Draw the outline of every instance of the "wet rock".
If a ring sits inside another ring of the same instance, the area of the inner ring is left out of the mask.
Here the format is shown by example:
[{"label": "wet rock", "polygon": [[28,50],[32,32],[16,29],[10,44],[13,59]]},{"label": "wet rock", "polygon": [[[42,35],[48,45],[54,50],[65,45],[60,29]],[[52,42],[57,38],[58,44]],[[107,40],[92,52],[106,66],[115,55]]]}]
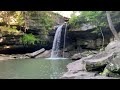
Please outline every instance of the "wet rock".
[{"label": "wet rock", "polygon": [[90,59],[85,61],[86,65],[87,66],[85,66],[87,71],[97,71],[95,70],[100,71],[104,70],[105,66],[111,61],[112,61],[113,57],[114,59],[114,54],[113,53],[109,54],[105,52],[104,52],[97,54]]},{"label": "wet rock", "polygon": [[81,54],[79,52],[78,54],[74,54],[71,58],[73,60],[78,60],[82,58]]}]

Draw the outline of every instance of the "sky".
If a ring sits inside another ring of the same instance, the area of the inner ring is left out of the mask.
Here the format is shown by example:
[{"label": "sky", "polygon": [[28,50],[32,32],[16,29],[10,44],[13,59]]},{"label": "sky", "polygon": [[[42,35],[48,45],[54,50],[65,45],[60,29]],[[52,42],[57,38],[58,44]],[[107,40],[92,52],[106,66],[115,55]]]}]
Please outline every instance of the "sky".
[{"label": "sky", "polygon": [[[70,15],[74,12],[72,11],[54,11],[52,12],[58,13],[63,16],[70,18]],[[79,15],[78,10],[76,14],[77,15]]]}]

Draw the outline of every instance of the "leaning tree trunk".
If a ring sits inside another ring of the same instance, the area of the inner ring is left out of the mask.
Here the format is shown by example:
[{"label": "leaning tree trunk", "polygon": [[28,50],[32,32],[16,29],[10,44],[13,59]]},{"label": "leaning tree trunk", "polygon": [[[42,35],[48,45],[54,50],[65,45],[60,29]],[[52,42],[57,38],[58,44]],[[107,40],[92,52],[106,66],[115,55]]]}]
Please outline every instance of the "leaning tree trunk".
[{"label": "leaning tree trunk", "polygon": [[28,20],[29,14],[28,16],[28,11],[24,11],[23,14],[25,23],[24,27],[25,25],[25,31],[23,32],[26,32],[28,28]]},{"label": "leaning tree trunk", "polygon": [[102,50],[104,47],[104,43],[105,41],[103,32],[100,26],[99,30],[100,29],[102,36]]},{"label": "leaning tree trunk", "polygon": [[114,27],[111,19],[110,12],[108,11],[106,11],[107,18],[110,29],[112,32],[116,40],[120,40],[118,35],[117,32]]}]

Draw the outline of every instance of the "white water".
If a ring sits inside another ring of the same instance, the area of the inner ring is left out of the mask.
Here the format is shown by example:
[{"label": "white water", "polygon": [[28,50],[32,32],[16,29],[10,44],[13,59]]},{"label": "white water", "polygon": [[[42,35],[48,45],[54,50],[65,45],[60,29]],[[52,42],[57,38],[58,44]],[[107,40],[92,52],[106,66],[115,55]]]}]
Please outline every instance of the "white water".
[{"label": "white water", "polygon": [[57,29],[55,34],[52,48],[51,57],[50,56],[51,59],[56,58],[60,58],[59,55],[59,53],[60,49],[59,51],[60,46],[61,34],[63,25],[60,25]]}]

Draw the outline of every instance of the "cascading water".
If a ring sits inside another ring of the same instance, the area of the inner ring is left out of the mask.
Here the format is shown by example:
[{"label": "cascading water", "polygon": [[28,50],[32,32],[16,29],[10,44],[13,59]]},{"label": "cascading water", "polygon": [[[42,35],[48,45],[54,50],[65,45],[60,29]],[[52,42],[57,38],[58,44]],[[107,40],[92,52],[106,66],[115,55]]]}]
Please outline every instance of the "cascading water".
[{"label": "cascading water", "polygon": [[57,29],[55,34],[52,48],[51,57],[49,58],[61,58],[57,55],[59,55],[60,41],[61,39],[61,34],[63,25],[60,25]]}]

